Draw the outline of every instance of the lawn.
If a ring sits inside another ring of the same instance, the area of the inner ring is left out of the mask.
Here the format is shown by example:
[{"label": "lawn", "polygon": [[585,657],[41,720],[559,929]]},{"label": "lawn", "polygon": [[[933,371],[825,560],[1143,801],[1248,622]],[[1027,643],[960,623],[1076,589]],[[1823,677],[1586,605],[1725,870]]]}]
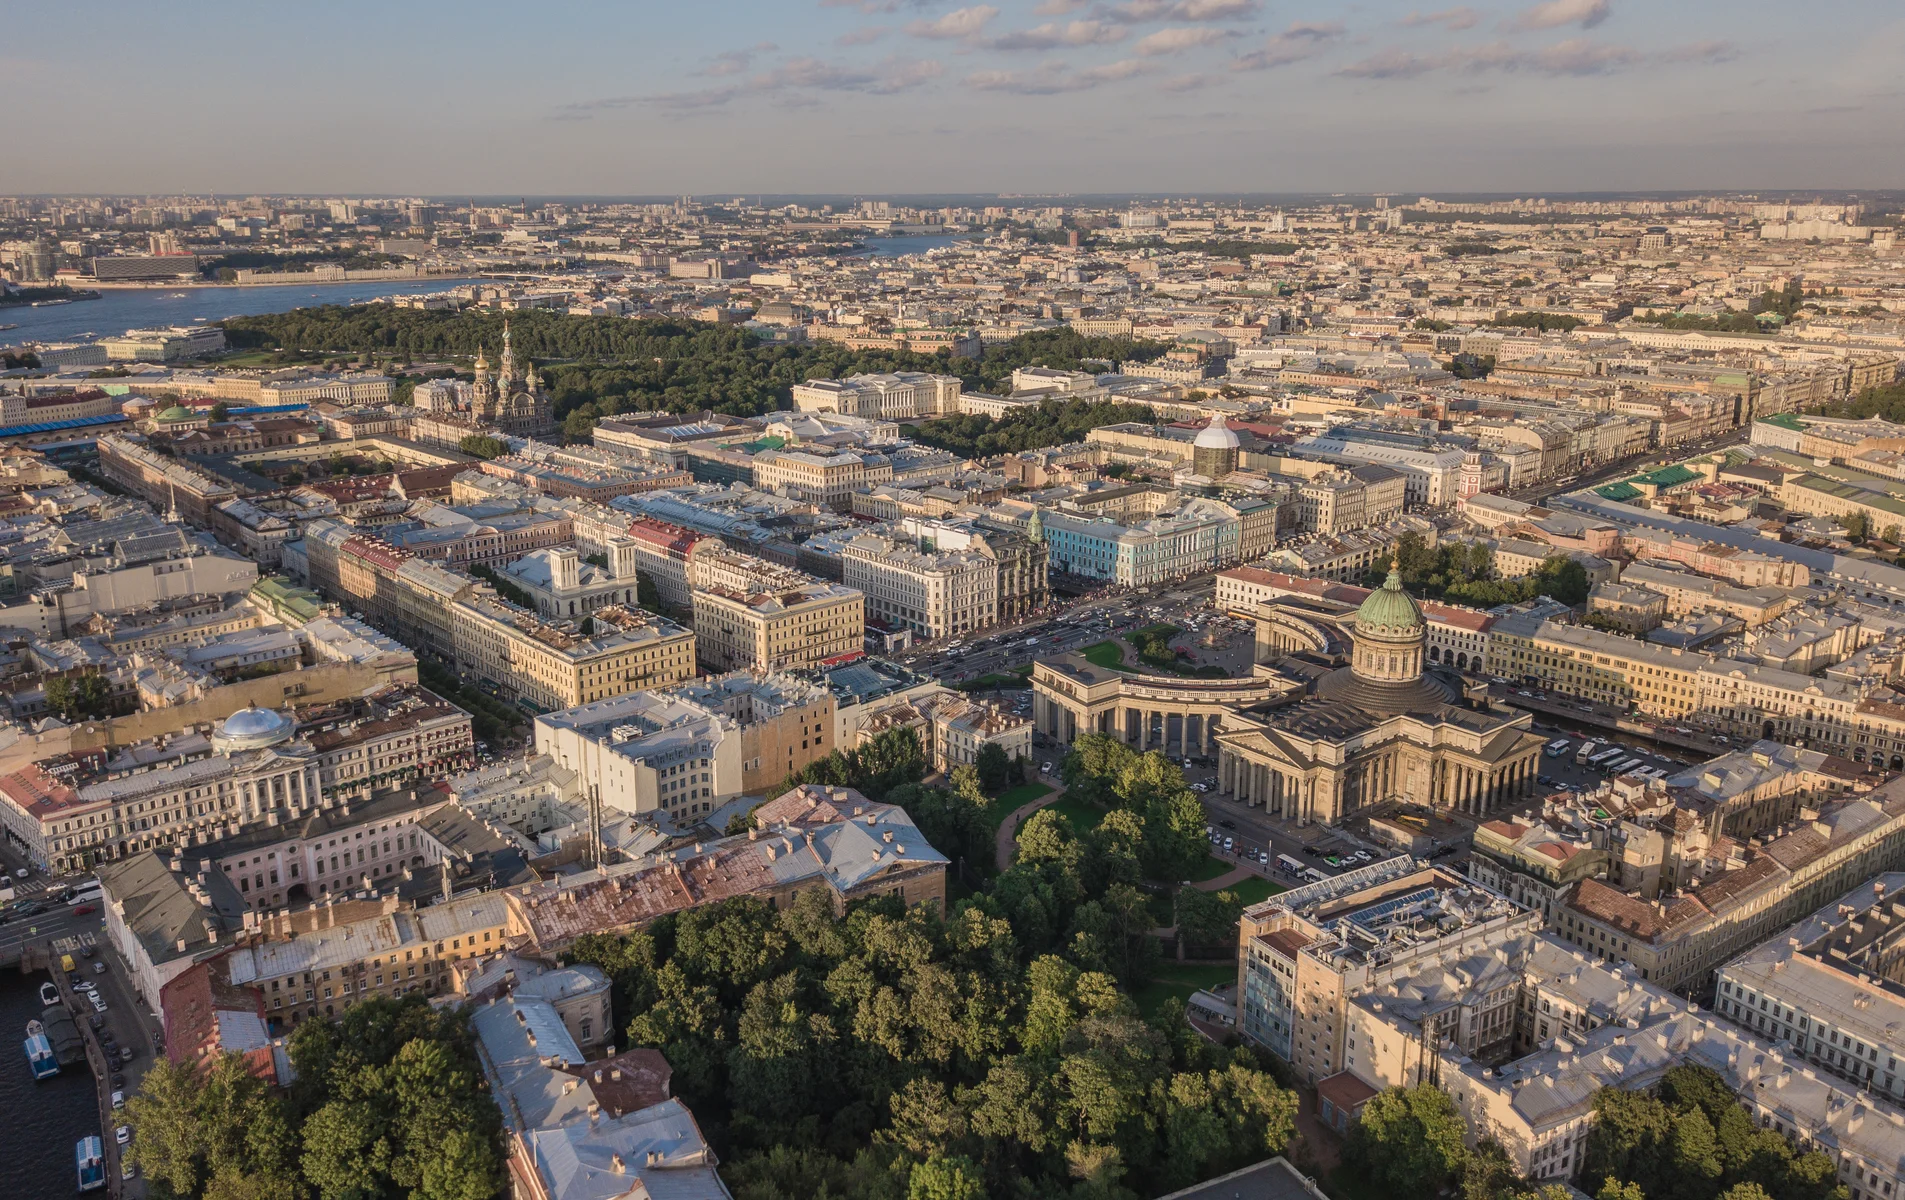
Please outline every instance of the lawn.
[{"label": "lawn", "polygon": [[1107,814],[1105,810],[1068,795],[1048,806],[1049,810],[1057,812],[1065,816],[1071,824],[1074,834],[1081,835],[1097,826]]},{"label": "lawn", "polygon": [[1205,858],[1188,876],[1189,881],[1202,881],[1216,878],[1232,870],[1235,864],[1212,855]]},{"label": "lawn", "polygon": [[1173,996],[1186,1001],[1195,991],[1236,983],[1236,968],[1230,965],[1197,965],[1164,963],[1158,967],[1152,980],[1132,994],[1142,1013],[1149,1014],[1154,1012]]},{"label": "lawn", "polygon": [[1005,673],[991,673],[973,680],[957,684],[957,690],[969,692],[991,690],[1023,689],[1029,686],[1028,677],[1016,671]]},{"label": "lawn", "polygon": [[987,810],[987,818],[992,828],[996,831],[1010,813],[1018,808],[1053,792],[1054,788],[1041,783],[1029,783],[1008,790],[993,798]]},{"label": "lawn", "polygon": [[1258,876],[1254,876],[1224,890],[1232,892],[1246,905],[1253,905],[1287,889],[1280,885]]},{"label": "lawn", "polygon": [[1103,669],[1116,670],[1123,670],[1123,650],[1116,642],[1107,640],[1085,647],[1078,652],[1089,661]]}]

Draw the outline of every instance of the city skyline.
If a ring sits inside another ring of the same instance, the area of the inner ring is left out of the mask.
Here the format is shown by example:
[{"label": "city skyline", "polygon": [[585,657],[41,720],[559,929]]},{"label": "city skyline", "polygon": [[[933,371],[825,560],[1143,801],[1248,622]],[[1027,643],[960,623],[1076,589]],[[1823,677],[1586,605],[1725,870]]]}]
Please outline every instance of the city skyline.
[{"label": "city skyline", "polygon": [[[0,99],[38,139],[10,172],[10,192],[316,192],[378,194],[979,193],[997,190],[1079,192],[1584,191],[1899,187],[1897,96],[1885,70],[1905,41],[1905,22],[1875,3],[1841,2],[1824,13],[1704,2],[1652,8],[1610,0],[1453,6],[1378,3],[1305,9],[1250,0],[1005,0],[981,5],[925,0],[806,0],[790,5],[733,2],[723,14],[579,3],[542,8],[531,27],[520,12],[496,4],[333,7],[321,24],[207,3],[118,12],[113,39],[81,47],[60,35],[61,12],[36,0],[17,12]],[[166,132],[138,112],[203,129]],[[134,59],[111,62],[113,44],[141,47]]]}]

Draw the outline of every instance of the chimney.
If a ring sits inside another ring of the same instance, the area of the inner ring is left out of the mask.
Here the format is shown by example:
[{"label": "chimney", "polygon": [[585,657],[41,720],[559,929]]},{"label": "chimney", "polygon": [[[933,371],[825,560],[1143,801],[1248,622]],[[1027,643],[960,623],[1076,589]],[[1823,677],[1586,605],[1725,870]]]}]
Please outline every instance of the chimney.
[{"label": "chimney", "polygon": [[626,1165],[623,1157],[619,1152],[611,1155],[612,1170],[618,1175],[626,1173]]},{"label": "chimney", "polygon": [[660,1165],[663,1160],[663,1153],[658,1150],[648,1150],[646,1156],[646,1165],[652,1167]]}]

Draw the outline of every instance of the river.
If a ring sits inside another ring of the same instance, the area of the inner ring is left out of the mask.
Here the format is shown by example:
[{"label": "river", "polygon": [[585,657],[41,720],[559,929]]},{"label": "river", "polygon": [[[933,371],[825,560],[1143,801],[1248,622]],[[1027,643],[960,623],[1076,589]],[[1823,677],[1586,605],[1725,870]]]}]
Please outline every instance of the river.
[{"label": "river", "polygon": [[870,236],[865,239],[865,248],[855,254],[885,257],[896,257],[919,253],[952,245],[966,239],[953,235],[895,235],[891,236]]},{"label": "river", "polygon": [[19,328],[0,332],[0,345],[31,341],[57,341],[73,339],[88,333],[104,336],[117,335],[134,328],[190,324],[200,318],[213,322],[230,316],[274,313],[325,304],[340,304],[391,296],[438,292],[471,282],[463,279],[422,279],[373,283],[318,283],[276,286],[207,286],[159,289],[104,289],[99,300],[81,300],[49,307],[0,307],[0,326],[16,323]]},{"label": "river", "polygon": [[0,968],[0,1114],[4,1114],[4,1134],[0,1134],[0,1159],[6,1164],[0,1176],[8,1181],[4,1194],[43,1200],[77,1194],[74,1153],[76,1140],[88,1134],[111,1135],[99,1128],[97,1095],[91,1070],[83,1060],[62,1070],[59,1075],[36,1083],[30,1074],[22,1048],[27,1021],[40,1017],[38,986],[49,977],[42,971],[27,978],[15,967]]}]

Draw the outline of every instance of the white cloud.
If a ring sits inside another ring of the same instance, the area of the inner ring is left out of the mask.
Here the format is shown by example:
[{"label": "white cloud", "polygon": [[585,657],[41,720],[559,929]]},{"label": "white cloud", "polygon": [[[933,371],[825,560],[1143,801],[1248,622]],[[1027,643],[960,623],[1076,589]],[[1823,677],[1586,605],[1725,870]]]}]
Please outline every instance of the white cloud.
[{"label": "white cloud", "polygon": [[1227,31],[1206,27],[1172,27],[1159,30],[1142,38],[1135,44],[1134,49],[1138,54],[1149,57],[1168,55],[1208,45],[1234,36]]},{"label": "white cloud", "polygon": [[1235,71],[1264,70],[1292,64],[1315,56],[1329,44],[1343,36],[1344,28],[1340,22],[1323,24],[1297,23],[1270,38],[1258,49],[1242,55],[1232,62],[1231,69]]},{"label": "white cloud", "polygon": [[1033,8],[1034,15],[1047,16],[1061,16],[1075,11],[1086,6],[1088,0],[1043,0]]},{"label": "white cloud", "polygon": [[1611,12],[1610,0],[1548,0],[1525,11],[1510,23],[1509,28],[1522,31],[1553,29],[1568,25],[1577,25],[1583,29],[1593,28],[1606,20]]},{"label": "white cloud", "polygon": [[994,70],[976,72],[965,79],[966,84],[975,90],[1004,92],[1023,95],[1048,95],[1089,90],[1136,77],[1150,70],[1149,64],[1136,60],[1121,61],[1076,71],[1062,64],[1048,64],[1033,72]]},{"label": "white cloud", "polygon": [[1429,54],[1390,49],[1340,68],[1338,75],[1371,79],[1408,79],[1443,70],[1476,74],[1494,71],[1562,77],[1606,76],[1636,67],[1664,64],[1712,65],[1731,61],[1738,53],[1732,43],[1711,41],[1649,51],[1583,38],[1571,38],[1545,47],[1527,50],[1501,41]]},{"label": "white cloud", "polygon": [[853,46],[870,44],[884,38],[890,31],[886,26],[869,26],[850,31],[837,37],[835,43],[842,46]]},{"label": "white cloud", "polygon": [[1476,9],[1464,6],[1424,13],[1412,11],[1398,22],[1405,27],[1441,26],[1452,31],[1459,31],[1471,28],[1480,21],[1481,15]]},{"label": "white cloud", "polygon": [[560,120],[586,119],[597,112],[635,107],[657,107],[682,112],[720,108],[749,97],[772,95],[780,106],[812,103],[812,92],[854,92],[877,95],[890,95],[913,90],[944,75],[944,66],[935,60],[902,58],[894,55],[873,66],[849,66],[804,56],[789,59],[778,66],[740,82],[708,89],[601,98],[562,106],[554,116]]},{"label": "white cloud", "polygon": [[987,24],[999,14],[999,9],[990,5],[977,5],[954,10],[934,20],[917,20],[906,26],[906,32],[916,37],[940,40],[962,40],[978,36]]},{"label": "white cloud", "polygon": [[756,56],[777,49],[776,44],[769,42],[762,42],[750,47],[729,51],[714,56],[709,65],[701,71],[702,76],[721,77],[741,74],[749,67]]},{"label": "white cloud", "polygon": [[1128,23],[1141,23],[1161,21],[1214,22],[1254,15],[1261,7],[1260,0],[1127,0],[1106,11],[1110,18]]},{"label": "white cloud", "polygon": [[1077,20],[1063,24],[1048,23],[1030,29],[1010,32],[985,39],[982,44],[985,48],[998,51],[1049,50],[1061,47],[1111,44],[1121,41],[1129,35],[1125,27],[1096,20]]}]

